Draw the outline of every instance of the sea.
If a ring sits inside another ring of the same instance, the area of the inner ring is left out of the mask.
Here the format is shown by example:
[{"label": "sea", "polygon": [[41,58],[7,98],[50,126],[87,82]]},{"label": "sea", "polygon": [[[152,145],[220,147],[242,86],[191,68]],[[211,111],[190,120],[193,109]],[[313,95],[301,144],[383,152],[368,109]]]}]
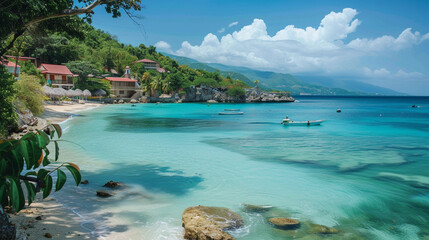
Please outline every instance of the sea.
[{"label": "sea", "polygon": [[[89,184],[75,186],[70,174],[65,188],[53,195],[55,199],[81,217],[83,231],[87,231],[93,239],[130,239],[163,240],[183,239],[182,214],[186,208],[199,205],[229,208],[243,217],[245,225],[238,229],[228,231],[236,240],[319,239],[396,239],[400,240],[429,239],[429,97],[327,97],[303,96],[290,103],[214,104],[200,103],[138,104],[134,107],[129,104],[109,105],[82,112],[61,124],[64,132],[60,146],[60,162],[74,162],[81,168],[82,180],[88,180]],[[267,221],[272,217],[286,217],[301,221],[301,228],[290,230],[276,228]],[[325,120],[321,126],[285,126],[279,123],[287,116],[293,121]],[[273,206],[268,212],[248,212],[245,204]],[[110,180],[121,182],[124,186],[113,190],[101,187]],[[334,228],[338,233],[325,235],[316,230],[318,225]],[[112,191],[115,195],[109,198],[96,197],[96,191],[101,189]],[[225,109],[239,109],[244,115],[218,115]]]}]

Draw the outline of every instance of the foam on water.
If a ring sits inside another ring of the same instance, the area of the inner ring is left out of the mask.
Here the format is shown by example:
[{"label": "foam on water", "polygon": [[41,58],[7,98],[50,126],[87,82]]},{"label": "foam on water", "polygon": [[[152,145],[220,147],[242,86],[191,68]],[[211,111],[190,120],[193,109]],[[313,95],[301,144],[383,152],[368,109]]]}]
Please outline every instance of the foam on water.
[{"label": "foam on water", "polygon": [[[88,179],[91,184],[74,187],[69,183],[55,197],[89,222],[83,226],[108,239],[182,239],[181,214],[187,207],[197,205],[227,207],[245,217],[245,227],[229,232],[239,240],[321,238],[309,232],[309,222],[339,228],[342,232],[328,239],[352,239],[360,237],[374,239],[417,239],[429,235],[425,222],[429,221],[428,190],[417,186],[416,181],[428,179],[429,133],[429,108],[410,109],[412,104],[429,105],[429,99],[364,99],[335,99],[325,98],[320,99],[301,99],[298,103],[229,105],[223,104],[143,104],[133,108],[128,105],[114,105],[96,109],[62,124],[67,129],[63,138],[77,144],[62,142],[60,160],[74,162],[82,169],[83,179]],[[267,223],[267,218],[283,216],[298,219],[305,223],[300,231],[287,231],[276,229]],[[115,190],[116,195],[108,199],[97,198],[94,193],[108,180],[123,182],[127,187]],[[285,115],[297,120],[327,119],[321,127],[285,127],[279,124]],[[243,204],[272,205],[274,209],[264,214],[252,214],[241,211]],[[220,116],[216,113],[226,108],[238,108],[246,114],[240,116]],[[335,113],[339,105],[343,113]]]}]

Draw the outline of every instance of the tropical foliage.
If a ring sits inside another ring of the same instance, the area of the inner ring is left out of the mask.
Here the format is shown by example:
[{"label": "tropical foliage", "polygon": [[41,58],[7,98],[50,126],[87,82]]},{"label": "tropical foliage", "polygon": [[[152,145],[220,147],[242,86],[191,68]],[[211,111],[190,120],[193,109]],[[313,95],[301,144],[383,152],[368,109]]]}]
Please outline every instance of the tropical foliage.
[{"label": "tropical foliage", "polygon": [[20,73],[20,79],[13,84],[16,90],[16,95],[17,99],[23,103],[33,114],[38,115],[42,114],[44,109],[43,103],[44,99],[44,95],[41,84],[40,85],[40,80],[37,76],[33,75],[29,75],[25,73]]},{"label": "tropical foliage", "polygon": [[[76,184],[79,185],[81,178],[80,170],[78,166],[72,163],[60,163],[56,161],[59,159],[59,148],[58,144],[62,131],[59,125],[54,124],[42,131],[39,130],[35,133],[32,132],[28,133],[18,140],[0,140],[0,201],[3,206],[12,206],[17,212],[24,208],[25,204],[24,190],[21,183],[24,183],[27,194],[28,206],[34,201],[36,193],[42,190],[44,199],[50,195],[55,184],[55,191],[59,191],[64,185],[67,179],[67,174],[62,170],[66,169],[70,172]],[[52,160],[50,157],[50,151],[47,146],[52,142],[54,145],[54,156]],[[51,161],[56,162],[53,168],[51,164]],[[53,176],[56,176],[56,181],[54,185]],[[55,133],[58,138],[54,138]]]},{"label": "tropical foliage", "polygon": [[5,68],[0,64],[0,138],[5,136],[12,130],[17,127],[17,115],[14,109],[13,103],[15,96],[15,90],[13,86],[14,81],[11,74],[7,73]]}]

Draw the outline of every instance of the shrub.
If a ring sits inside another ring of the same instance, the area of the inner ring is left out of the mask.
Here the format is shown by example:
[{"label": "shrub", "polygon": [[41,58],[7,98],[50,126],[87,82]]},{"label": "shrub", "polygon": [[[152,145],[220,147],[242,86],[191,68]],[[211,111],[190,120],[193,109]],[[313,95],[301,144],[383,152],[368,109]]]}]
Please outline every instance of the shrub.
[{"label": "shrub", "polygon": [[239,87],[235,87],[228,89],[227,94],[232,97],[241,97],[245,96],[245,90]]},{"label": "shrub", "polygon": [[23,102],[25,105],[33,114],[38,115],[42,114],[44,110],[43,102],[44,100],[44,96],[42,88],[39,82],[39,77],[32,75],[28,75],[23,72],[20,76],[20,80],[16,81],[14,85],[17,92],[17,99]]},{"label": "shrub", "polygon": [[0,138],[6,136],[12,130],[17,127],[17,115],[15,111],[13,106],[13,102],[15,95],[15,90],[13,86],[14,81],[11,74],[7,73],[4,67],[0,65]]},{"label": "shrub", "polygon": [[219,83],[214,79],[208,78],[198,77],[194,80],[193,84],[196,86],[200,86],[203,85],[209,87],[218,87],[219,85]]}]

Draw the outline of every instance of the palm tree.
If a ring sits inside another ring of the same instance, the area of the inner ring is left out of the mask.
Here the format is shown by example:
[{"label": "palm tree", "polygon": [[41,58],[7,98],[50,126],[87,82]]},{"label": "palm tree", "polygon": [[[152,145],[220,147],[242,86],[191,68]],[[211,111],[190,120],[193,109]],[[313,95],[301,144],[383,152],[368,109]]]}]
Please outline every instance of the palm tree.
[{"label": "palm tree", "polygon": [[162,92],[168,94],[172,91],[171,83],[170,83],[169,79],[164,79],[164,81],[162,81]]},{"label": "palm tree", "polygon": [[161,77],[160,77],[153,79],[150,84],[151,88],[151,90],[155,92],[155,91],[159,91],[161,86]]},{"label": "palm tree", "polygon": [[256,86],[256,87],[254,88],[259,89],[259,80],[255,80],[254,82]]}]

